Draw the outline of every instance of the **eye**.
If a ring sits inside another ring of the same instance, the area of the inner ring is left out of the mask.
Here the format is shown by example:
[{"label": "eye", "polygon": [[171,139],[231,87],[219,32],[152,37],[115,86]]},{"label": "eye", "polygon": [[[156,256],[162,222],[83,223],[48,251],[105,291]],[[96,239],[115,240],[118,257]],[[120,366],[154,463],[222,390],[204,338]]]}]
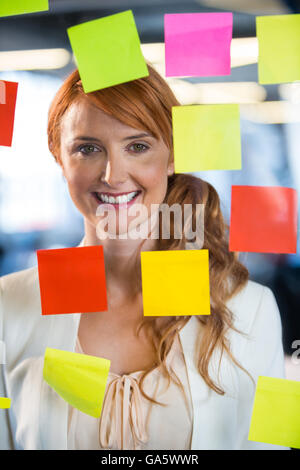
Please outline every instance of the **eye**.
[{"label": "eye", "polygon": [[83,153],[84,155],[88,155],[93,153],[99,151],[98,147],[92,144],[87,144],[79,147],[79,152]]},{"label": "eye", "polygon": [[149,149],[149,147],[141,143],[134,143],[129,147],[129,151],[130,150],[136,153],[142,153]]}]

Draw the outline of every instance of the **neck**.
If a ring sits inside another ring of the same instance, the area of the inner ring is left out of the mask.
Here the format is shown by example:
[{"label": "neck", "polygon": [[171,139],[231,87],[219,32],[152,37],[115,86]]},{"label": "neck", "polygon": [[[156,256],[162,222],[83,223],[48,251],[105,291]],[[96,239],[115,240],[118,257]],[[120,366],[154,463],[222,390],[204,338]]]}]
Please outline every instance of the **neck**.
[{"label": "neck", "polygon": [[103,246],[105,266],[107,290],[111,297],[116,294],[120,297],[127,297],[136,293],[137,287],[137,280],[140,281],[140,251],[150,251],[155,250],[157,239],[145,238],[132,239],[129,235],[126,239],[111,238],[99,239],[96,232],[96,228],[89,221],[85,220],[85,234],[83,242],[85,246],[92,246],[99,245]]}]

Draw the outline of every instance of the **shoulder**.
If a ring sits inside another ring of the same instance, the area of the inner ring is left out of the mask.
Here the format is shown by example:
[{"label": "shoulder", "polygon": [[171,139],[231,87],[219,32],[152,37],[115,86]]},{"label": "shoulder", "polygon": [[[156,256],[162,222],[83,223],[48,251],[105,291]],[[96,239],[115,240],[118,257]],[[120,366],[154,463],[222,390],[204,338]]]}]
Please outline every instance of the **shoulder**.
[{"label": "shoulder", "polygon": [[274,377],[284,377],[284,356],[282,342],[282,327],[280,314],[275,297],[271,289],[267,287],[252,281],[248,281],[244,288],[227,304],[233,314],[234,320],[234,326],[240,332],[231,331],[230,337],[233,354],[255,379],[260,375],[264,375]]},{"label": "shoulder", "polygon": [[239,292],[227,302],[227,306],[232,313],[235,327],[245,333],[250,333],[258,322],[266,326],[271,323],[278,324],[279,316],[279,312],[275,297],[270,288],[259,283],[249,280],[240,292]]},{"label": "shoulder", "polygon": [[38,278],[38,268],[39,267],[36,266],[29,268],[1,276],[0,279],[2,287],[10,289],[20,285],[20,284],[24,285],[35,283]]},{"label": "shoulder", "polygon": [[5,275],[0,277],[0,282],[2,303],[17,303],[32,300],[37,296],[39,297],[39,290],[38,267],[36,266],[31,268],[26,269],[16,272]]},{"label": "shoulder", "polygon": [[33,268],[23,269],[24,270],[8,274],[0,277],[1,299],[1,307],[4,317],[12,316],[14,312],[19,313],[23,312],[28,309],[32,311],[34,309],[40,310],[40,293],[38,271],[38,267],[34,266]]}]

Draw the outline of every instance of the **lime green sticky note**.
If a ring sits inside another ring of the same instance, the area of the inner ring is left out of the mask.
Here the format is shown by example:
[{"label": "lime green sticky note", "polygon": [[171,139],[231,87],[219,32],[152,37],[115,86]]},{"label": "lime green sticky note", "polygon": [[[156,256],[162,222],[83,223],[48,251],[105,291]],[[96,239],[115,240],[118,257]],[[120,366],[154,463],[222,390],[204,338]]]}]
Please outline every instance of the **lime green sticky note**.
[{"label": "lime green sticky note", "polygon": [[141,252],[142,291],[144,316],[173,316],[196,315],[210,315],[209,274],[209,261],[208,250],[170,250],[168,251],[157,251]]},{"label": "lime green sticky note", "polygon": [[101,415],[102,406],[110,364],[109,360],[97,357],[49,348],[46,348],[44,362],[43,376],[45,381],[66,401],[72,406],[87,414],[97,418]]},{"label": "lime green sticky note", "polygon": [[248,439],[252,441],[262,442],[296,448],[300,448],[300,381],[294,381],[283,379],[260,376],[258,379],[257,384],[249,434]]},{"label": "lime green sticky note", "polygon": [[43,11],[47,11],[49,9],[48,0],[9,0],[3,1],[5,0],[0,0],[0,17],[32,13]]},{"label": "lime green sticky note", "polygon": [[289,15],[284,15],[264,16],[256,18],[256,27],[259,46],[258,73],[259,83],[264,84],[271,84],[289,82],[300,80],[300,14],[291,14]]},{"label": "lime green sticky note", "polygon": [[6,409],[10,408],[11,404],[11,399],[9,398],[4,397],[0,397],[0,409]]},{"label": "lime green sticky note", "polygon": [[223,105],[200,105],[176,106],[172,107],[173,127],[174,161],[175,173],[179,173],[212,170],[236,170],[241,169],[241,144],[239,110],[239,106],[235,104],[225,104]]},{"label": "lime green sticky note", "polygon": [[69,28],[68,33],[72,49],[75,55],[84,90],[87,93],[144,77],[149,75],[147,66],[141,51],[140,42],[133,15],[131,10],[127,11],[91,21]]}]

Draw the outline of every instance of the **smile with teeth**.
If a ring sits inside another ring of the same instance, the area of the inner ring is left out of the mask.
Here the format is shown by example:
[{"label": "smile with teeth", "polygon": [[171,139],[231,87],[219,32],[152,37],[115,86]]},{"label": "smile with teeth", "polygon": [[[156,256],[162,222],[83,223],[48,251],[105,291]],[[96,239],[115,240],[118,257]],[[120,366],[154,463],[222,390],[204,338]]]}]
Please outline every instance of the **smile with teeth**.
[{"label": "smile with teeth", "polygon": [[97,197],[98,200],[105,203],[118,204],[122,204],[127,203],[134,199],[140,192],[141,191],[135,191],[130,193],[115,197],[111,196],[106,195],[108,194],[99,193],[95,193]]}]

